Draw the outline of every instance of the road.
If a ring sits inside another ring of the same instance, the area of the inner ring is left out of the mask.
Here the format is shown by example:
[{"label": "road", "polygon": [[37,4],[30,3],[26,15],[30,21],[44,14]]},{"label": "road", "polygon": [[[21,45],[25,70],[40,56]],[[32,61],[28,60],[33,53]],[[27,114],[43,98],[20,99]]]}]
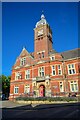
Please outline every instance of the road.
[{"label": "road", "polygon": [[50,118],[48,119],[53,118],[69,118],[73,119],[71,118],[79,119],[80,109],[79,110],[80,103],[73,103],[69,104],[71,103],[67,104],[66,103],[64,104],[60,104],[44,105],[38,105],[34,107],[31,106],[33,105],[18,105],[14,107],[10,108],[12,107],[8,106],[10,107],[6,106],[8,107],[3,107],[2,112],[2,118],[8,118],[6,119],[13,118],[15,119],[20,118],[18,119],[22,118],[20,119],[29,118]]}]

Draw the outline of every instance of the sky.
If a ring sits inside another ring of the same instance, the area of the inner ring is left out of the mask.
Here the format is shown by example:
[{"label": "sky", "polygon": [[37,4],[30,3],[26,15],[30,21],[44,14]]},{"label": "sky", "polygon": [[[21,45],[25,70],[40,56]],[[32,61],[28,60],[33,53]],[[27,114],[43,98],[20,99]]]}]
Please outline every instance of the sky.
[{"label": "sky", "polygon": [[34,29],[36,24],[40,19],[42,12],[43,10],[44,12],[45,17],[51,28],[53,33],[52,38],[53,36],[53,50],[54,48],[57,52],[61,52],[73,49],[78,48],[78,3],[66,2],[47,2],[34,3],[30,2],[14,2],[8,3],[10,2],[4,2],[6,3],[2,3],[2,74],[7,75],[11,75],[12,66],[13,66],[16,60],[16,59],[20,54],[23,48],[23,45],[28,51],[29,52],[33,52],[34,50]]}]

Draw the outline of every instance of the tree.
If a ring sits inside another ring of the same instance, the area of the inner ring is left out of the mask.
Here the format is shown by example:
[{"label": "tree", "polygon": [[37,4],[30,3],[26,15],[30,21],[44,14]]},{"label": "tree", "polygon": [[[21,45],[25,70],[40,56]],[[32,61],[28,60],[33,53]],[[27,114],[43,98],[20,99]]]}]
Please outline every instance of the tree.
[{"label": "tree", "polygon": [[1,75],[0,78],[0,90],[2,85],[2,93],[6,95],[7,96],[9,96],[10,86],[10,82],[11,76],[9,76]]}]

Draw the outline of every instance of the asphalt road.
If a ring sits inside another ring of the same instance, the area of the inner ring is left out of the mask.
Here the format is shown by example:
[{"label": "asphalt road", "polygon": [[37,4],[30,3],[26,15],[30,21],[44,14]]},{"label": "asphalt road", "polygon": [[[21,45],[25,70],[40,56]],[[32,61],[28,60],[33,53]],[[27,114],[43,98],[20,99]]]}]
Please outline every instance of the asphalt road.
[{"label": "asphalt road", "polygon": [[69,104],[60,104],[44,105],[38,105],[34,107],[31,106],[33,105],[18,105],[14,107],[10,108],[11,107],[3,107],[2,112],[2,118],[5,119],[5,118],[7,119],[11,118],[9,119],[15,119],[20,118],[18,119],[22,118],[20,119],[29,118],[50,118],[48,119],[53,118],[69,118],[73,119],[71,118],[79,119],[80,113],[80,108],[79,110],[80,103],[73,103]]}]

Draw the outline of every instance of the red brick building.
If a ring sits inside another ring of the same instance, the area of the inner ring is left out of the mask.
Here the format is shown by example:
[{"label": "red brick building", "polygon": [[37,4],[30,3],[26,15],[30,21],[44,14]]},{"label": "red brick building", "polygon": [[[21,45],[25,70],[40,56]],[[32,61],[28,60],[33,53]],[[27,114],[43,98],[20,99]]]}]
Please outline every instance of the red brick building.
[{"label": "red brick building", "polygon": [[80,67],[79,63],[80,59],[80,49],[78,48],[73,50],[67,51],[60,53],[56,52],[52,47],[53,42],[52,39],[52,31],[43,14],[41,15],[41,19],[38,23],[37,21],[34,31],[34,51],[33,53],[29,53],[24,47],[20,55],[18,56],[14,65],[12,68],[12,72],[10,86],[10,95],[9,97],[10,99],[14,97],[14,98],[21,95],[34,96],[38,96],[36,97],[42,96],[40,97],[47,96],[53,96],[58,95],[60,96],[67,95],[67,93],[77,93],[77,95],[80,91]]}]

